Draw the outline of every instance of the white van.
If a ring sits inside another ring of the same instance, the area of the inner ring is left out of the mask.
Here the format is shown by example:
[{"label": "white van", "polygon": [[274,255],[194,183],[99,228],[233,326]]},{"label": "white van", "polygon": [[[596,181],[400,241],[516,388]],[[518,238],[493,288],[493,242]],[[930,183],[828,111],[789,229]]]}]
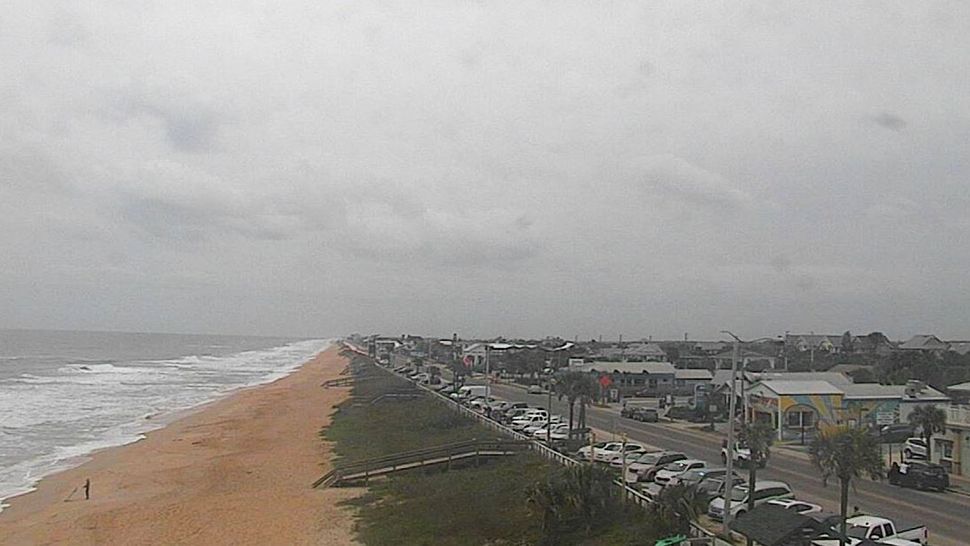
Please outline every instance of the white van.
[{"label": "white van", "polygon": [[[771,500],[780,499],[791,499],[795,496],[790,486],[784,482],[776,481],[766,481],[758,480],[755,485],[754,498],[754,506],[759,506]],[[749,495],[748,484],[735,486],[731,491],[731,515],[732,519],[747,511],[747,506]],[[710,502],[708,508],[708,514],[712,519],[719,520],[723,519],[725,510],[725,498],[717,497]]]}]

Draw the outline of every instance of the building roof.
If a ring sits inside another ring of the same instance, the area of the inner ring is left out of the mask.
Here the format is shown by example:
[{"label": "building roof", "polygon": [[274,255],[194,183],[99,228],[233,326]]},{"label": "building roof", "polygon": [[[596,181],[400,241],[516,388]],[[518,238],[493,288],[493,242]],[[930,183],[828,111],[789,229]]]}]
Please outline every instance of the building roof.
[{"label": "building roof", "polygon": [[602,356],[608,358],[635,357],[633,358],[663,358],[667,355],[658,344],[654,343],[637,342],[623,345],[614,345],[602,348],[597,352]]},{"label": "building roof", "polygon": [[600,361],[575,365],[569,369],[584,372],[619,373],[642,374],[662,374],[673,375],[677,371],[671,363],[667,362],[605,362]]},{"label": "building roof", "polygon": [[961,355],[965,355],[970,354],[970,341],[951,341],[949,344],[949,350],[957,353]]},{"label": "building roof", "polygon": [[692,380],[705,380],[710,381],[713,377],[710,371],[705,369],[677,369],[675,372],[675,379]]},{"label": "building roof", "polygon": [[900,344],[898,348],[902,350],[933,350],[946,349],[948,345],[934,335],[925,335],[915,335],[904,343]]},{"label": "building roof", "polygon": [[745,377],[751,382],[762,380],[786,380],[795,381],[818,380],[827,382],[837,386],[852,383],[851,378],[839,372],[794,372],[772,371],[764,372],[745,372]]},{"label": "building roof", "polygon": [[780,395],[840,395],[844,392],[839,388],[826,381],[816,380],[778,380],[771,379],[761,381],[757,384],[763,386]]},{"label": "building roof", "polygon": [[970,393],[970,382],[967,382],[948,386],[947,390],[951,391],[955,391],[966,392]]},{"label": "building roof", "polygon": [[[739,359],[771,359],[776,357],[767,355],[748,349],[742,349],[739,353]],[[733,357],[733,349],[729,349],[711,357],[717,360],[731,360]]]}]

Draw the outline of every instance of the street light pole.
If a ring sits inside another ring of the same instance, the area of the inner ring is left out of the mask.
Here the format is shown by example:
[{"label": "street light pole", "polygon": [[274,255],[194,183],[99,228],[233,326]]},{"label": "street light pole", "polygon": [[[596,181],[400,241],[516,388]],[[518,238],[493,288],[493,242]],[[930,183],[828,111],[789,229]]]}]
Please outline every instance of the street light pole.
[{"label": "street light pole", "polygon": [[727,334],[734,338],[734,345],[732,353],[732,365],[730,379],[730,392],[726,457],[726,471],[724,483],[724,513],[722,519],[723,525],[722,532],[723,536],[729,536],[730,532],[729,523],[730,525],[732,495],[733,485],[734,437],[736,402],[736,396],[735,392],[740,339],[729,331],[724,330],[720,333]]},{"label": "street light pole", "polygon": [[485,384],[486,388],[485,395],[486,404],[488,404],[490,399],[490,385],[491,381],[490,376],[490,345],[486,343],[485,348]]}]

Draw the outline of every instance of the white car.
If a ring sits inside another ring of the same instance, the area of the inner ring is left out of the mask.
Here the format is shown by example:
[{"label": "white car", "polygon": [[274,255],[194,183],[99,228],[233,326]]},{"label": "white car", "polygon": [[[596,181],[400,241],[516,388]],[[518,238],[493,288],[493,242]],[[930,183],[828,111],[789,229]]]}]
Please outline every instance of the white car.
[{"label": "white car", "polygon": [[911,437],[906,440],[903,449],[904,459],[921,459],[925,460],[927,456],[927,446],[924,439],[916,437]]},{"label": "white car", "polygon": [[633,452],[637,451],[644,452],[647,450],[642,445],[633,443],[626,443],[624,448],[624,442],[610,442],[602,448],[593,450],[593,460],[596,462],[609,463],[614,457],[618,457],[625,452]]},{"label": "white car", "polygon": [[612,465],[614,461],[622,461],[623,454],[630,455],[634,455],[638,456],[648,451],[646,447],[642,445],[628,442],[625,451],[613,453],[606,456],[602,461]]},{"label": "white car", "polygon": [[796,513],[805,515],[819,513],[823,511],[822,507],[816,504],[794,499],[775,499],[767,502],[766,504],[775,505]]},{"label": "white car", "polygon": [[684,459],[673,463],[669,463],[657,472],[654,478],[654,482],[661,486],[672,485],[676,485],[676,480],[685,473],[690,470],[707,468],[707,464],[705,461],[696,459]]},{"label": "white car", "polygon": [[[625,456],[626,461],[626,466],[628,467],[639,459],[645,452],[628,452]],[[610,467],[619,470],[623,469],[624,461],[624,457],[616,457],[610,461]]]},{"label": "white car", "polygon": [[557,415],[554,415],[550,418],[542,421],[538,423],[534,423],[527,426],[521,431],[528,436],[533,436],[536,431],[541,430],[545,430],[550,422],[554,425],[561,421],[561,417]]},{"label": "white car", "polygon": [[577,451],[576,456],[579,459],[588,461],[593,459],[592,453],[597,450],[602,449],[614,442],[597,442],[591,446],[587,445],[582,447]]},{"label": "white car", "polygon": [[547,422],[547,416],[535,414],[524,418],[517,419],[511,423],[510,428],[516,431],[521,431],[530,426],[544,426]]},{"label": "white car", "polygon": [[[759,506],[771,500],[780,499],[792,499],[794,495],[789,485],[779,481],[764,481],[758,480],[755,485],[755,489],[753,494],[754,506]],[[749,492],[747,484],[734,487],[731,491],[731,515],[732,519],[747,511]],[[723,497],[718,497],[710,501],[708,508],[708,516],[719,521],[724,518],[726,501]]]},{"label": "white car", "polygon": [[535,438],[541,440],[545,440],[548,432],[550,437],[555,437],[559,434],[566,436],[568,433],[569,427],[567,423],[561,423],[554,415],[554,421],[550,428],[544,427],[534,430],[531,435]]}]

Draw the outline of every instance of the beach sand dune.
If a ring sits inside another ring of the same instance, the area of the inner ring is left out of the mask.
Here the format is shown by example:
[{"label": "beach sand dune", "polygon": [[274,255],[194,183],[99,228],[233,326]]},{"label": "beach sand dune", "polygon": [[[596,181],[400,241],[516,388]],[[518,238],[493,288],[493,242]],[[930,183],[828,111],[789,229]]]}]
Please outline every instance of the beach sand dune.
[{"label": "beach sand dune", "polygon": [[[330,422],[333,406],[349,396],[349,388],[325,389],[319,384],[338,375],[347,363],[334,347],[315,357],[296,372],[274,383],[236,393],[156,431],[138,443],[98,452],[84,465],[49,477],[39,482],[37,491],[9,500],[10,507],[0,513],[0,545],[62,544],[95,545],[254,545],[353,544],[353,516],[336,503],[357,493],[351,490],[313,490],[311,483],[329,469],[330,450],[317,433]],[[84,500],[83,483],[91,479],[91,500]]]}]

